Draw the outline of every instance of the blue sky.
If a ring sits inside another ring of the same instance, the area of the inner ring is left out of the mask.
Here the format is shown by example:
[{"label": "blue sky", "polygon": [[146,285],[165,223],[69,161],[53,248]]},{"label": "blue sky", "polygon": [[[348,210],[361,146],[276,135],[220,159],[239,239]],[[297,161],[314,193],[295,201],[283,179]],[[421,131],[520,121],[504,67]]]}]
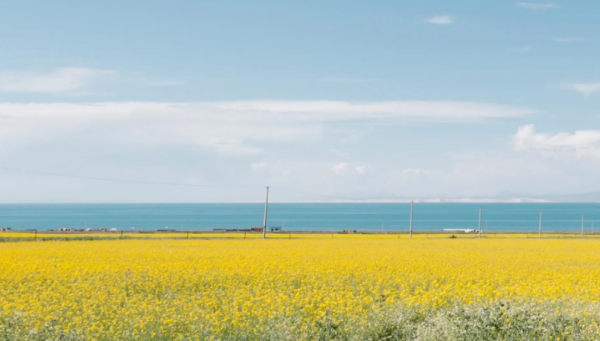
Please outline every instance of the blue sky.
[{"label": "blue sky", "polygon": [[600,165],[600,131],[598,127],[600,96],[600,46],[598,42],[600,4],[592,1],[568,2],[463,1],[416,1],[99,1],[0,1],[0,164],[7,168],[137,181],[227,185],[226,189],[133,184],[74,179],[3,170],[0,179],[1,202],[230,202],[262,200],[264,185],[272,185],[274,201],[348,200],[355,199],[380,200],[494,198],[503,200],[600,191],[596,174]]}]

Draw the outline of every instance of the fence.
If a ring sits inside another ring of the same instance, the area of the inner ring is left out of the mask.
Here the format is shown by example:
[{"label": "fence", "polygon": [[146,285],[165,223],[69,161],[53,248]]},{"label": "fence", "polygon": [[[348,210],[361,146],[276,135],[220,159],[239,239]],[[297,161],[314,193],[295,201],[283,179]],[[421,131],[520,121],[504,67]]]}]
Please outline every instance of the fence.
[{"label": "fence", "polygon": [[[46,232],[24,231],[13,231],[9,232],[0,232],[0,242],[33,241],[66,241],[89,240],[130,240],[134,239],[143,240],[209,240],[213,239],[244,240],[262,239],[262,232],[227,232],[195,231],[159,232],[154,231],[89,233],[85,232]],[[339,240],[352,239],[396,239],[409,240],[409,233],[405,231],[360,231],[350,234],[337,231],[285,231],[266,234],[268,239],[335,239]],[[482,234],[481,239],[600,239],[600,232],[583,234],[566,231],[543,232],[541,235],[533,232],[525,232],[514,231],[510,232],[490,232]],[[417,231],[412,233],[412,239],[419,240],[432,239],[480,239],[479,234],[444,232],[429,232]]]}]

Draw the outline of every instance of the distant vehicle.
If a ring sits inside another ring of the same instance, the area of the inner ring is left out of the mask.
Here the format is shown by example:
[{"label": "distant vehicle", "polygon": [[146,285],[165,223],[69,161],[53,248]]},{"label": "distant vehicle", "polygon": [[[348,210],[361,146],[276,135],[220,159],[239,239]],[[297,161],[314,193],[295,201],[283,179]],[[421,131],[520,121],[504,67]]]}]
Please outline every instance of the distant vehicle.
[{"label": "distant vehicle", "polygon": [[479,231],[475,229],[444,229],[441,231],[446,232],[463,233],[476,233]]}]

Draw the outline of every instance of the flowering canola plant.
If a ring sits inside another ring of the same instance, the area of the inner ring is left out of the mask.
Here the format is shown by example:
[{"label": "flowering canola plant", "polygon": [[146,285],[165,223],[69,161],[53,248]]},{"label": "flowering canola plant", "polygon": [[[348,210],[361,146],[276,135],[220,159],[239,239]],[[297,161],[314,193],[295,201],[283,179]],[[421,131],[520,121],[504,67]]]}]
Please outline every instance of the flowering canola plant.
[{"label": "flowering canola plant", "polygon": [[115,240],[0,243],[0,327],[17,318],[21,327],[35,334],[53,325],[66,335],[77,335],[84,339],[194,338],[204,339],[217,335],[267,335],[270,330],[283,329],[308,337],[315,326],[327,322],[343,321],[358,328],[399,305],[434,310],[458,304],[466,306],[486,302],[546,302],[558,307],[575,302],[591,305],[600,302],[600,242],[596,240],[454,239],[341,238],[317,238],[250,240]]}]

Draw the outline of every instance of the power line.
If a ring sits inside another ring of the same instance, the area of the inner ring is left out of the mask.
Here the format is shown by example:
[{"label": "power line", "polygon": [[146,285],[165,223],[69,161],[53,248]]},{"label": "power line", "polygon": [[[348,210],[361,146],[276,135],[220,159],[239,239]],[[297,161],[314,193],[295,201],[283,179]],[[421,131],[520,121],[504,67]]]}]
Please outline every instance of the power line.
[{"label": "power line", "polygon": [[[263,185],[221,185],[199,184],[174,183],[166,182],[157,182],[119,179],[111,178],[86,176],[70,174],[31,170],[6,167],[0,167],[0,170],[22,173],[26,173],[33,174],[58,177],[74,179],[79,179],[112,182],[148,185],[169,186],[194,187],[230,188],[263,188]],[[353,198],[336,196],[305,191],[298,190],[290,188],[275,186],[271,186],[274,188],[285,191],[338,200],[347,201],[366,201],[370,199]]]},{"label": "power line", "polygon": [[4,167],[0,167],[0,170],[41,175],[59,177],[76,179],[80,179],[111,182],[126,183],[136,184],[153,185],[171,186],[194,187],[205,187],[228,188],[250,188],[265,187],[258,185],[218,185],[196,184],[176,183],[143,181],[119,179],[99,177],[84,176],[78,175],[58,173],[30,170],[12,168]]},{"label": "power line", "polygon": [[[199,184],[174,183],[166,182],[158,182],[144,181],[120,179],[100,177],[85,176],[79,175],[32,170],[30,170],[6,167],[0,167],[0,170],[41,175],[75,179],[79,179],[111,182],[149,185],[170,186],[193,187],[231,188],[262,188],[265,186],[259,185],[221,185]],[[286,191],[317,196],[330,198],[340,200],[353,200],[358,201],[363,199],[342,198],[335,196],[321,194],[281,187],[275,187],[278,189]]]},{"label": "power line", "polygon": [[323,194],[316,193],[312,192],[297,190],[289,188],[277,186],[271,186],[274,188],[281,190],[298,193],[301,194],[305,194],[322,197],[340,200],[349,201],[366,201],[370,199],[345,198],[342,198],[342,197]]}]

